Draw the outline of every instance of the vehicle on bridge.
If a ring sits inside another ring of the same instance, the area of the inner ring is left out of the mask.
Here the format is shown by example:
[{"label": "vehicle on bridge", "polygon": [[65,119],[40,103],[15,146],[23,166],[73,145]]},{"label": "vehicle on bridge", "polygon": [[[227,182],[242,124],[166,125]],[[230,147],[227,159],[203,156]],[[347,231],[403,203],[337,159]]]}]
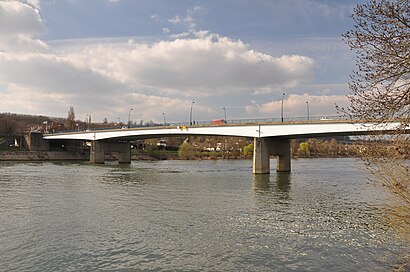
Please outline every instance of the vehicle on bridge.
[{"label": "vehicle on bridge", "polygon": [[218,124],[226,124],[227,123],[226,120],[222,119],[214,119],[213,121],[212,119],[212,124],[215,124],[213,125]]}]

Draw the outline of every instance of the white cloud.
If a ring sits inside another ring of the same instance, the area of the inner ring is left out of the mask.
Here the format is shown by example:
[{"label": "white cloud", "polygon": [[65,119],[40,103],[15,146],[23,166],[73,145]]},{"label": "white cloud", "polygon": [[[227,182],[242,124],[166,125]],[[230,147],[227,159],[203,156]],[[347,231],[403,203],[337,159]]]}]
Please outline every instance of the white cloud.
[{"label": "white cloud", "polygon": [[26,4],[19,1],[0,1],[0,36],[18,35],[20,34],[32,36],[36,36],[41,34],[45,32],[45,27],[40,16],[39,11],[32,6]]},{"label": "white cloud", "polygon": [[200,11],[202,8],[199,6],[195,6],[187,10],[186,15],[181,17],[182,16],[176,15],[172,18],[167,21],[173,25],[182,24],[183,24],[187,26],[190,33],[191,32],[195,31],[195,29],[196,25],[194,16],[196,12]]},{"label": "white cloud", "polygon": [[[141,119],[148,120],[150,116],[155,116],[167,109],[170,115],[184,117],[180,109],[187,111],[191,100],[201,97],[250,95],[257,89],[272,91],[279,86],[312,81],[314,60],[303,56],[283,56],[276,58],[250,49],[244,43],[215,35],[209,35],[201,38],[181,39],[150,44],[138,42],[127,42],[89,44],[62,51],[55,49],[39,53],[4,52],[0,54],[0,81],[0,85],[7,90],[0,95],[0,107],[11,112],[16,109],[12,104],[25,105],[27,111],[33,113],[42,108],[41,103],[47,108],[51,102],[55,110],[61,109],[65,115],[67,105],[74,105],[83,112],[93,111],[102,115],[104,111],[125,114],[130,105],[140,104]],[[196,103],[196,112],[200,116],[205,116],[212,111],[208,106]],[[103,118],[97,114],[96,119]],[[136,96],[135,91],[141,92]]]},{"label": "white cloud", "polygon": [[[47,31],[40,16],[38,9],[28,4],[18,1],[0,1],[0,51],[41,51],[47,49],[47,45],[43,42],[34,38]],[[37,1],[32,1],[33,5],[35,5]]]},{"label": "white cloud", "polygon": [[[307,116],[307,101],[308,103],[310,116],[321,116],[336,115],[338,114],[334,105],[343,106],[341,107],[348,105],[348,101],[346,95],[310,95],[306,93],[302,95],[292,94],[284,98],[284,116],[287,117],[291,116],[294,117],[298,116],[301,117]],[[251,114],[267,115],[272,116],[280,116],[282,104],[281,100],[275,100],[265,103],[258,103],[254,102],[246,107],[246,111]]]},{"label": "white cloud", "polygon": [[179,39],[172,41],[162,41],[154,44],[108,45],[89,46],[83,50],[70,55],[70,58],[89,66],[89,68],[95,70],[135,87],[145,87],[161,89],[179,89],[181,95],[188,91],[196,90],[209,95],[219,93],[222,89],[226,92],[241,92],[251,89],[261,88],[272,85],[279,86],[296,82],[307,82],[313,79],[313,69],[314,61],[308,57],[300,56],[282,56],[278,58],[248,49],[248,47],[240,41],[235,41],[222,37],[208,36],[204,38],[192,39]]},{"label": "white cloud", "polygon": [[[133,114],[135,118],[147,120],[162,120],[162,112],[166,112],[169,120],[185,120],[192,100],[196,100],[194,115],[203,120],[214,113],[213,105],[199,102],[196,99],[215,97],[219,99],[231,100],[238,96],[250,96],[255,93],[263,94],[273,92],[283,86],[293,86],[313,80],[314,59],[298,55],[287,55],[276,57],[253,50],[241,41],[218,36],[207,31],[195,31],[191,29],[174,40],[156,42],[152,43],[136,41],[132,39],[118,40],[75,41],[71,48],[68,42],[55,43],[57,47],[53,48],[38,38],[46,29],[39,12],[40,1],[0,1],[0,108],[4,111],[65,116],[69,105],[74,106],[79,116],[92,112],[95,121],[104,117],[115,119],[117,114],[123,121],[131,105],[134,109]],[[193,13],[201,9],[195,6],[182,18],[177,16],[173,18],[175,23],[185,23],[190,27],[194,27]],[[254,108],[259,112],[264,112],[266,106],[261,105]],[[170,29],[164,27],[164,33],[168,33]]]},{"label": "white cloud", "polygon": [[177,16],[175,16],[167,21],[171,22],[170,23],[175,25],[181,22],[181,21],[180,17],[176,15]]}]

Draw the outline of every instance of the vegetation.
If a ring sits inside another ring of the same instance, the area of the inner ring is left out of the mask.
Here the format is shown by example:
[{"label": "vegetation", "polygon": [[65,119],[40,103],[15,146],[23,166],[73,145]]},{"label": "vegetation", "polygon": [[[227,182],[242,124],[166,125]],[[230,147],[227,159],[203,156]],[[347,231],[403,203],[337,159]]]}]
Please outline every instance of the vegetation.
[{"label": "vegetation", "polygon": [[70,106],[67,117],[67,129],[70,130],[74,130],[76,128],[75,115],[74,108],[71,106]]},{"label": "vegetation", "polygon": [[[364,157],[373,180],[379,182],[388,188],[396,198],[399,205],[391,209],[390,218],[390,224],[399,231],[406,240],[410,242],[410,173],[409,169],[410,147],[409,135],[405,132],[410,123],[410,0],[371,0],[367,3],[357,5],[352,15],[355,25],[353,30],[347,32],[344,36],[349,47],[357,53],[357,68],[351,77],[349,99],[351,104],[349,108],[341,110],[350,116],[368,121],[378,122],[381,126],[391,121],[397,121],[401,123],[395,128],[395,133],[388,136],[375,136],[374,141],[380,144],[367,147]],[[406,270],[406,265],[399,269]],[[389,148],[385,148],[387,142]]]},{"label": "vegetation", "polygon": [[180,159],[193,159],[196,157],[195,152],[196,154],[194,146],[188,142],[185,142],[181,144],[178,151],[178,155]]},{"label": "vegetation", "polygon": [[14,134],[17,133],[17,123],[16,121],[11,114],[7,113],[6,114],[0,115],[0,134],[9,136]]},{"label": "vegetation", "polygon": [[247,157],[252,156],[253,154],[254,149],[254,145],[253,143],[249,143],[251,144],[246,145],[243,149],[244,156]]},{"label": "vegetation", "polygon": [[308,142],[301,142],[299,146],[298,153],[303,156],[308,157],[310,156],[310,147]]},{"label": "vegetation", "polygon": [[352,15],[356,27],[344,35],[349,47],[357,53],[357,68],[351,76],[352,80],[349,85],[351,91],[349,97],[351,105],[347,112],[355,117],[367,120],[375,120],[379,122],[385,122],[396,118],[401,119],[404,124],[409,124],[410,112],[410,39],[410,5],[408,0],[391,1],[387,0],[371,0],[368,4],[358,4]]}]

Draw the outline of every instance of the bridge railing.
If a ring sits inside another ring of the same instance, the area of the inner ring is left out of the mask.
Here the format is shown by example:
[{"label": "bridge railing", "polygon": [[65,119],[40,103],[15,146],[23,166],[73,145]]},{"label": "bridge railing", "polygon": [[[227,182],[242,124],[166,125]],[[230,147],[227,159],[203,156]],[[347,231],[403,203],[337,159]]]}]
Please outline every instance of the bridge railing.
[{"label": "bridge railing", "polygon": [[[347,118],[338,116],[313,116],[311,117],[284,117],[283,122],[308,122],[321,121],[344,120],[348,120]],[[281,118],[245,118],[243,119],[238,119],[226,120],[225,124],[248,124],[269,123],[278,123],[282,121]],[[212,125],[214,121],[207,120],[205,121],[193,121],[193,125]],[[191,124],[188,122],[173,122],[166,125],[185,125],[187,126]],[[162,126],[165,124],[161,124]]]},{"label": "bridge railing", "polygon": [[[148,123],[144,125],[133,125],[129,127],[119,126],[112,127],[94,128],[86,130],[85,131],[96,131],[117,129],[140,128],[154,127],[175,126],[201,126],[212,125],[214,124],[212,120],[194,121],[192,125],[188,122],[168,122],[166,124],[162,123]],[[283,121],[284,123],[295,122],[311,122],[328,121],[332,121],[349,120],[348,118],[339,116],[312,116],[308,118],[306,117],[284,117]],[[238,119],[226,120],[224,124],[239,125],[249,124],[270,123],[280,123],[282,120],[281,118],[246,118],[242,119]],[[69,131],[64,131],[60,132],[50,133],[48,134],[55,134],[73,132],[81,132],[77,130],[71,130]],[[84,132],[84,130],[80,131]]]}]

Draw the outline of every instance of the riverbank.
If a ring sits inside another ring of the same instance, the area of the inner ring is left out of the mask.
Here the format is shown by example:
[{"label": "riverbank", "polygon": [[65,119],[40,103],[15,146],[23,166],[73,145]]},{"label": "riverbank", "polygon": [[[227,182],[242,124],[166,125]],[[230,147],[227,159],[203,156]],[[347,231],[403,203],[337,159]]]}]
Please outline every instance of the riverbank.
[{"label": "riverbank", "polygon": [[[182,158],[178,155],[178,151],[158,150],[152,150],[148,151],[140,150],[132,150],[131,155],[131,160],[140,161],[176,160],[219,160],[224,159],[235,160],[252,159],[252,156],[244,156],[243,154],[219,152],[196,152],[192,158]],[[89,154],[84,152],[49,151],[37,151],[15,150],[8,150],[6,151],[0,151],[0,161],[41,161],[64,160],[89,160]],[[358,157],[356,156],[291,156],[295,159],[300,158],[337,158]],[[106,160],[116,160],[118,156],[114,153],[110,154],[106,154]]]},{"label": "riverbank", "polygon": [[75,152],[53,151],[0,151],[0,161],[38,161],[61,160],[89,160],[89,155],[86,153]]}]

